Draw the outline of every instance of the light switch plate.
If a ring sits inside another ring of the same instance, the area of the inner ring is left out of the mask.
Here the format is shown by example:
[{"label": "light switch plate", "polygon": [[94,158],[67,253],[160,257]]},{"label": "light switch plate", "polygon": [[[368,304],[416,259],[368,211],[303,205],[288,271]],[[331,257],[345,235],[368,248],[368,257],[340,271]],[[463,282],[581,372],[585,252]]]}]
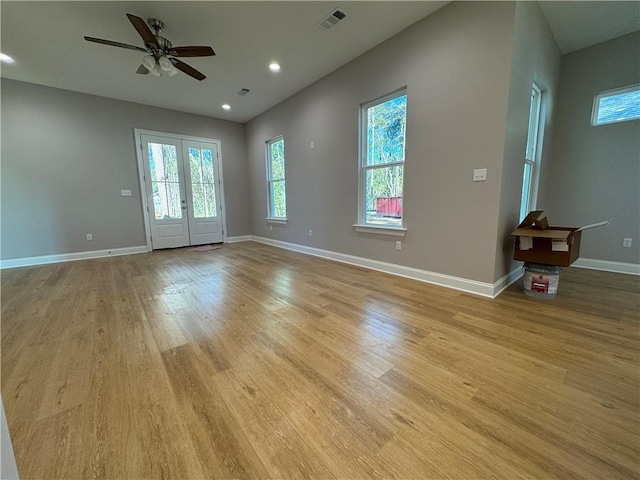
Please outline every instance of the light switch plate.
[{"label": "light switch plate", "polygon": [[131,190],[121,190],[121,196],[132,196],[132,194]]},{"label": "light switch plate", "polygon": [[488,169],[485,168],[481,169],[475,169],[473,175],[473,180],[474,182],[481,181],[486,181],[487,177],[487,170]]}]

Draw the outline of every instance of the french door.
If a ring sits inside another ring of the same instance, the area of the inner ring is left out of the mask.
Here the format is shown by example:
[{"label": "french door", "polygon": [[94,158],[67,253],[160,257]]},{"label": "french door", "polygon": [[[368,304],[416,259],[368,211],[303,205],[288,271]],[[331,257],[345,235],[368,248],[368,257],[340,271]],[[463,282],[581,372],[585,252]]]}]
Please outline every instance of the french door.
[{"label": "french door", "polygon": [[222,208],[220,197],[219,144],[143,133],[140,137],[144,174],[144,183],[147,202],[151,244],[153,249],[172,248],[223,242]]}]

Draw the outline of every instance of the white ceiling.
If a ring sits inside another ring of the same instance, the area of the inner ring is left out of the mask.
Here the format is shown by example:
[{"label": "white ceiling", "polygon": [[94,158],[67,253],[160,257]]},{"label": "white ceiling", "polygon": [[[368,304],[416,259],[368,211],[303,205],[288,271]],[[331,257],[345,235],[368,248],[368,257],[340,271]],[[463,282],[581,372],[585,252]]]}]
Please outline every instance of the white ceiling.
[{"label": "white ceiling", "polygon": [[[3,77],[236,121],[245,122],[278,103],[439,8],[448,2],[343,2],[311,1],[277,2],[208,1],[194,2],[171,1],[133,2],[5,2],[1,4],[1,51],[15,58],[16,64],[1,67]],[[206,79],[199,82],[181,73],[169,78],[135,74],[144,53],[87,42],[82,37],[86,35],[141,46],[143,42],[126,17],[126,13],[162,19],[166,28],[160,33],[176,45],[211,45],[216,53],[216,57],[190,58],[183,60],[206,75]],[[330,31],[321,30],[316,24],[338,5],[348,16]],[[273,60],[278,61],[283,69],[277,74],[272,74],[266,66]],[[244,97],[236,95],[243,87],[252,91]],[[232,106],[231,112],[224,112],[220,107],[225,102]]]},{"label": "white ceiling", "polygon": [[627,34],[640,29],[640,1],[544,1],[540,4],[558,45],[563,54],[571,52]]},{"label": "white ceiling", "polygon": [[[14,65],[0,65],[2,77],[241,122],[246,122],[446,4],[442,1],[332,1],[144,1],[138,2],[82,1],[1,1],[1,51],[17,59]],[[570,1],[566,2],[542,2],[544,14],[563,53],[606,40],[640,28],[640,2],[590,2]],[[125,13],[162,19],[166,26],[162,33],[175,45],[211,45],[217,53],[215,57],[184,59],[188,63],[208,77],[200,83],[181,73],[169,78],[135,74],[144,53],[86,42],[85,35],[142,46],[142,41],[127,19]],[[328,33],[315,25],[337,5],[348,16]],[[266,65],[273,60],[279,61],[283,69],[277,74],[270,73]],[[231,103],[232,111],[224,112],[220,106],[224,103]],[[243,97],[236,94],[243,87],[252,91]]]}]

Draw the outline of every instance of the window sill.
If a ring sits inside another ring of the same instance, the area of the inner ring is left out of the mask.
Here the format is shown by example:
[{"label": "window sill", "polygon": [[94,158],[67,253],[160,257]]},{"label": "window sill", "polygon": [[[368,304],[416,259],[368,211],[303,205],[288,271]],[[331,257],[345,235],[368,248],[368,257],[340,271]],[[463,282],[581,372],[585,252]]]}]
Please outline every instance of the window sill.
[{"label": "window sill", "polygon": [[288,219],[284,218],[274,218],[268,217],[264,219],[270,224],[275,224],[286,225],[288,221]]},{"label": "window sill", "polygon": [[403,227],[384,226],[376,225],[358,224],[354,224],[353,226],[357,232],[374,234],[395,236],[404,237],[407,231],[407,229]]}]

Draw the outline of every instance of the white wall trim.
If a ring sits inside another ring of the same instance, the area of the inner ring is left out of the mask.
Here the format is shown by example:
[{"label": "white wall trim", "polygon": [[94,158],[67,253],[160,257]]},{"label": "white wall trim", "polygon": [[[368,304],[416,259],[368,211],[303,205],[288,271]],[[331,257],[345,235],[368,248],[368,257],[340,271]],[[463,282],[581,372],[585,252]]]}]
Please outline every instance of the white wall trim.
[{"label": "white wall trim", "polygon": [[250,241],[253,239],[252,235],[245,235],[241,236],[237,236],[227,237],[225,243],[236,243]]},{"label": "white wall trim", "polygon": [[497,297],[500,293],[518,280],[523,276],[523,266],[519,266],[501,278],[501,279],[494,283],[494,287],[493,298]]},{"label": "white wall trim", "polygon": [[486,297],[494,298],[494,292],[498,290],[497,284],[492,284],[433,272],[356,256],[280,241],[258,236],[252,236],[253,241],[301,253],[358,266],[424,282],[451,288]]},{"label": "white wall trim", "polygon": [[106,257],[128,255],[148,252],[146,244],[141,246],[120,248],[105,250],[91,251],[41,256],[14,259],[0,260],[0,269],[15,268],[20,267],[58,263],[72,261],[100,258]]},{"label": "white wall trim", "polygon": [[635,275],[640,275],[640,264],[627,263],[594,259],[584,258],[580,258],[571,265],[574,267],[605,271],[616,273],[619,273]]}]

